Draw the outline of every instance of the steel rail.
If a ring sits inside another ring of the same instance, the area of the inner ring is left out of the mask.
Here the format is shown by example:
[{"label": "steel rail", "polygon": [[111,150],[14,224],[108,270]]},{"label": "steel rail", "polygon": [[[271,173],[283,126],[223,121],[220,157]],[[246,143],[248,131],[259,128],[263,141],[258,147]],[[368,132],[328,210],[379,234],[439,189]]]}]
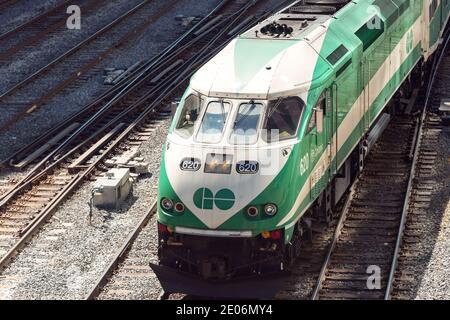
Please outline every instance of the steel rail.
[{"label": "steel rail", "polygon": [[142,230],[145,227],[156,212],[157,206],[156,200],[150,207],[149,211],[145,214],[135,228],[131,232],[126,239],[124,243],[120,249],[116,252],[112,260],[102,274],[99,279],[92,287],[89,291],[84,300],[94,300],[100,293],[102,289],[107,282],[109,278],[117,268],[120,263],[125,259],[132,245]]},{"label": "steel rail", "polygon": [[[25,22],[17,27],[14,28],[2,34],[0,34],[0,40],[16,35],[17,35],[17,33],[23,29],[28,27],[44,19],[53,13],[64,8],[66,6],[72,2],[71,0],[67,0],[62,3],[61,4],[51,8],[45,12],[30,20]],[[6,4],[7,5],[11,0],[8,0],[0,4],[0,8]],[[17,0],[13,0],[11,1],[16,2],[17,2]]]},{"label": "steel rail", "polygon": [[[144,217],[127,239],[125,243],[112,260],[102,275],[90,291],[85,300],[93,300],[98,297],[108,280],[117,268],[119,263],[123,261],[131,246],[135,239],[153,214],[148,214]],[[121,141],[126,138],[135,127],[147,117],[150,112],[162,101],[176,90],[177,86],[173,88],[169,89],[161,94],[155,101],[146,108],[143,112],[115,141]],[[179,75],[175,80],[169,79],[167,81],[178,83],[182,83],[190,77],[194,71],[196,67],[200,66],[201,64],[222,49],[228,41],[215,49],[202,59],[195,57],[188,68]],[[248,21],[248,19],[246,24],[241,24],[242,29],[237,29],[230,33],[228,29],[222,30],[221,34],[217,35],[204,50],[206,50],[212,46],[220,36],[228,32],[230,37],[232,37],[249,26],[253,24],[253,21]],[[253,1],[238,14],[235,20],[239,19],[248,9],[254,5],[257,1]],[[155,201],[151,207],[150,213],[156,211],[157,202]],[[164,296],[164,292],[163,291],[160,295],[161,300]],[[165,83],[160,85],[164,87]],[[227,25],[234,25],[231,23]]]},{"label": "steel rail", "polygon": [[[26,23],[25,27],[18,30],[15,29],[10,31],[5,34],[3,39],[0,39],[0,42],[6,42],[12,38],[14,39],[19,37],[20,42],[14,44],[10,47],[6,46],[5,50],[0,52],[0,61],[11,60],[12,57],[23,50],[27,47],[44,40],[48,34],[49,35],[65,25],[66,21],[66,10],[64,10],[64,6],[74,4],[82,6],[85,14],[90,11],[99,7],[105,0],[98,1],[86,0],[77,0],[77,2],[67,2],[50,11],[41,19],[33,23]],[[21,31],[25,33],[27,32],[31,33],[22,40],[19,36]],[[41,22],[43,25],[36,24]],[[56,21],[52,20],[59,19]]]},{"label": "steel rail", "polygon": [[57,197],[53,198],[47,207],[35,217],[31,223],[24,230],[21,235],[19,240],[9,250],[5,255],[1,257],[0,262],[0,270],[4,269],[8,264],[14,257],[31,239],[33,235],[35,235],[38,228],[44,224],[51,216],[59,204],[71,191],[75,183],[79,180],[79,176],[77,175],[66,185],[62,191]]},{"label": "steel rail", "polygon": [[175,48],[188,38],[204,23],[208,20],[225,5],[231,0],[224,0],[192,28],[186,31],[183,35],[170,45],[154,58],[144,64],[130,75],[115,85],[106,92],[100,96],[93,102],[84,107],[82,110],[77,113],[42,135],[30,144],[24,147],[5,160],[0,164],[0,168],[8,166],[12,161],[31,148],[40,146],[56,133],[60,131],[68,125],[79,120],[79,118],[89,113],[96,105],[109,98],[111,101],[118,100],[118,97],[123,96],[128,92],[134,89],[139,85],[138,80],[143,78],[147,73],[160,64],[170,60],[174,55],[178,54],[181,49],[185,49],[192,44],[192,41],[186,44],[175,52],[171,53]]},{"label": "steel rail", "polygon": [[145,0],[140,3],[105,26],[98,30],[93,34],[79,43],[74,47],[70,49],[34,73],[28,77],[17,84],[10,88],[6,91],[0,94],[0,100],[4,99],[4,98],[31,81],[41,74],[49,69],[55,65],[62,60],[66,58],[87,45],[89,43],[96,39],[101,35],[108,31],[113,27],[147,4],[150,0]]},{"label": "steel rail", "polygon": [[[159,19],[162,13],[169,11],[173,5],[182,0],[170,0],[159,9],[159,14],[152,15],[144,22],[133,29],[111,46],[103,51],[99,57],[94,57],[84,64],[81,68],[69,75],[65,80],[54,85],[50,91],[44,95],[31,102],[29,107],[22,110],[5,123],[1,125],[0,132],[5,131],[22,118],[28,115],[30,111],[39,107],[71,85],[79,78],[98,64],[107,57],[110,53],[129,41],[134,37],[142,32],[149,25]],[[148,5],[154,0],[145,0],[106,26],[48,64],[8,90],[0,96],[0,100],[14,93],[24,86],[29,84],[35,79],[48,71],[69,57],[85,48],[91,43],[122,22],[138,12],[142,8]]]},{"label": "steel rail", "polygon": [[421,115],[418,126],[419,128],[415,134],[414,154],[408,180],[407,191],[402,211],[400,224],[397,236],[394,254],[391,266],[385,294],[385,300],[390,300],[392,291],[395,274],[398,264],[398,259],[402,243],[403,234],[405,229],[413,186],[416,170],[417,163],[421,146],[422,139],[423,127],[426,118],[429,101],[434,82],[437,74],[438,68],[443,58],[446,54],[446,50],[450,39],[448,31],[445,37],[446,39],[439,55],[434,61],[432,70],[429,77],[426,94],[425,101],[421,111]]},{"label": "steel rail", "polygon": [[[73,177],[68,185],[53,198],[51,202],[26,228],[22,237],[18,241],[0,261],[0,269],[6,267],[11,260],[29,241],[33,235],[37,233],[40,227],[49,219],[60,203],[70,195],[72,191],[84,181],[86,177],[90,175],[104,159],[109,154],[113,151],[122,140],[126,138],[127,134],[131,132],[140,121],[134,121],[121,135],[114,140],[100,156],[96,157],[94,161],[87,169]],[[45,176],[49,171],[53,170],[61,163],[69,157],[71,153],[67,153],[43,171],[39,173],[28,182],[30,184]],[[171,92],[177,88],[177,85],[169,91]],[[22,186],[18,188],[19,190],[25,186]],[[145,114],[147,116],[151,110]],[[140,117],[141,121],[145,117]],[[76,151],[76,148],[71,151]],[[2,202],[6,200],[3,198]]]},{"label": "steel rail", "polygon": [[[119,93],[104,106],[99,111],[80,127],[63,142],[32,169],[21,181],[17,183],[11,191],[3,195],[0,201],[0,207],[3,206],[19,192],[31,185],[31,183],[42,176],[43,172],[36,174],[40,169],[42,169],[52,157],[56,156],[58,152],[64,149],[66,145],[74,140],[90,125],[107,111],[113,104],[115,102],[120,99],[127,89],[124,89]],[[76,151],[81,146],[79,145],[70,151],[65,155],[61,155],[59,159],[47,168],[44,171],[48,171],[52,169],[70,154]],[[83,141],[83,145],[89,142],[108,128],[108,126],[114,124],[111,122],[99,130],[88,139]],[[229,0],[225,0],[225,4],[229,2]],[[131,112],[131,107],[127,110]],[[134,79],[131,85],[135,83]]]},{"label": "steel rail", "polygon": [[328,248],[326,257],[323,264],[321,269],[313,292],[310,300],[318,300],[321,287],[326,275],[331,258],[333,252],[336,246],[347,216],[349,208],[355,192],[355,186],[359,180],[357,177],[353,182],[349,190],[349,194],[348,194],[339,219],[331,242]]}]

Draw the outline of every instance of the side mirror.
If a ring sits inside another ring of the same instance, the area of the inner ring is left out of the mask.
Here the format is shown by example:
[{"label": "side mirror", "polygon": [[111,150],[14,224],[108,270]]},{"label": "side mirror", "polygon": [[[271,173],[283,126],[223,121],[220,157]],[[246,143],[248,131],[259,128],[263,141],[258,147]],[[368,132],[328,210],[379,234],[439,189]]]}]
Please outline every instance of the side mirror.
[{"label": "side mirror", "polygon": [[323,131],[323,116],[324,118],[323,110],[319,108],[318,108],[315,110],[316,114],[316,119],[317,133],[322,133]]},{"label": "side mirror", "polygon": [[175,116],[179,103],[180,102],[171,102],[171,117],[172,121]]}]

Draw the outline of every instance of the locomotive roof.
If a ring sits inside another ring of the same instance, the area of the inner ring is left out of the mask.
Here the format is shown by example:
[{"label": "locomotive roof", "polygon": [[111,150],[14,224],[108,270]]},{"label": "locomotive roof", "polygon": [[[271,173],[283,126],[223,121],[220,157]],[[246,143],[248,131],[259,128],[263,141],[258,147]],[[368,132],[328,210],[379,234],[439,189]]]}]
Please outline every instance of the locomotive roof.
[{"label": "locomotive roof", "polygon": [[323,41],[331,15],[327,14],[299,13],[295,4],[284,9],[245,32],[231,42],[219,53],[199,70],[191,79],[191,87],[205,95],[213,97],[219,97],[263,99],[272,99],[276,97],[307,91],[312,81],[313,74],[318,61],[324,59],[319,56],[320,46]]},{"label": "locomotive roof", "polygon": [[318,13],[304,13],[297,3],[284,9],[260,23],[233,40],[220,52],[200,69],[191,79],[191,87],[205,95],[213,97],[225,97],[247,99],[272,99],[282,96],[297,94],[308,91],[312,83],[339,69],[348,63],[357,48],[362,48],[362,42],[354,33],[372,17],[373,13],[368,9],[373,0],[355,0],[351,2],[344,0],[320,0],[325,1],[340,2],[344,7],[336,12]]}]

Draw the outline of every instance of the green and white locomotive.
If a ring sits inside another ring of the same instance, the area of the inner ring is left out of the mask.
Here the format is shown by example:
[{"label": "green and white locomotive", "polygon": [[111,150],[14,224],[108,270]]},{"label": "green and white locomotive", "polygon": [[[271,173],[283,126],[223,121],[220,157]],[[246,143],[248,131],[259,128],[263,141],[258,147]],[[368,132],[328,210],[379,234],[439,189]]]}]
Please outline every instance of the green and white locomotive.
[{"label": "green and white locomotive", "polygon": [[165,144],[159,181],[158,208],[159,259],[161,265],[209,279],[225,279],[286,269],[298,255],[302,241],[311,235],[313,225],[328,222],[335,206],[364,162],[371,135],[395,94],[409,96],[414,81],[420,77],[420,70],[437,48],[449,17],[450,0],[344,0],[328,1],[326,6],[320,5],[323,1],[307,0],[289,6],[239,36],[195,73],[179,104]]}]

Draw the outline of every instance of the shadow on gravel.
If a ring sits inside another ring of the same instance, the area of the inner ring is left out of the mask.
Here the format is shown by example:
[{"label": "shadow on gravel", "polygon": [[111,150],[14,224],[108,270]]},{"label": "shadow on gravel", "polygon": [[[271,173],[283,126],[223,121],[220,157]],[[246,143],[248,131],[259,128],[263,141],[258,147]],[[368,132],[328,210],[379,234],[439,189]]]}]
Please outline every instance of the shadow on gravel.
[{"label": "shadow on gravel", "polygon": [[[124,203],[118,208],[98,208],[94,206],[89,209],[89,216],[88,218],[92,227],[100,229],[105,229],[105,230],[109,228],[109,222],[114,220],[117,215],[125,214],[134,204],[138,199],[138,197],[134,195],[130,195]],[[90,206],[90,202],[86,205]]]}]

